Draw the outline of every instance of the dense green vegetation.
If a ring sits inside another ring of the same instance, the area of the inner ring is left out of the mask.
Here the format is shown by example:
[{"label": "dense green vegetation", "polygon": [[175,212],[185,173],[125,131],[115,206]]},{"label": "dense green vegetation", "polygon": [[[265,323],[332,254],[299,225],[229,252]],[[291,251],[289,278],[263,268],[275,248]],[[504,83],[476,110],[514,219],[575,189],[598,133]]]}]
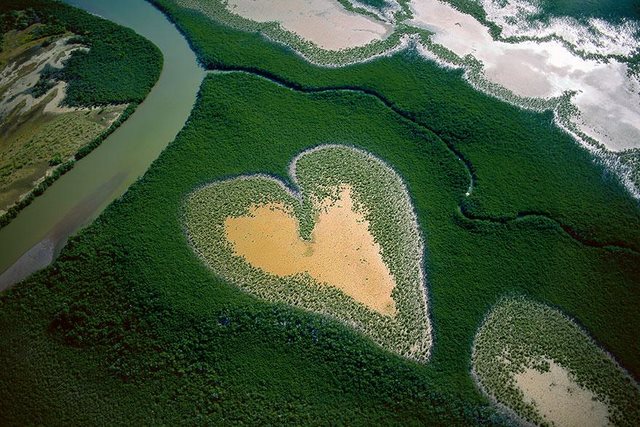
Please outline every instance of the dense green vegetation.
[{"label": "dense green vegetation", "polygon": [[386,0],[357,0],[359,3],[379,9],[381,9],[388,6],[388,4]]},{"label": "dense green vegetation", "polygon": [[[4,365],[14,367],[2,374],[0,397],[13,403],[4,414],[9,420],[27,413],[54,413],[62,408],[80,380],[68,378],[71,370],[93,373],[89,378],[111,377],[101,389],[90,380],[82,380],[81,387],[97,391],[89,397],[97,412],[107,411],[104,394],[124,399],[118,411],[136,411],[153,419],[171,420],[179,412],[188,419],[275,421],[281,418],[296,421],[365,423],[379,421],[470,423],[488,419],[469,373],[472,340],[484,313],[506,292],[524,293],[560,306],[576,316],[631,369],[638,368],[634,343],[638,296],[633,286],[640,280],[637,254],[584,247],[546,221],[522,220],[504,225],[469,221],[457,215],[457,202],[469,183],[464,167],[435,135],[400,117],[373,97],[352,92],[303,94],[248,75],[236,73],[208,76],[188,125],[139,183],[70,244],[53,267],[4,295],[1,314],[2,347],[16,350],[2,353]],[[223,177],[264,171],[287,181],[289,160],[301,150],[328,141],[344,141],[360,146],[390,163],[405,179],[427,242],[429,286],[435,337],[432,360],[424,367],[380,351],[373,343],[326,319],[257,300],[212,275],[189,248],[181,223],[180,210],[185,196],[197,186]],[[31,395],[28,370],[36,369],[43,383],[53,383],[61,396],[42,400],[15,397]],[[69,359],[58,367],[46,357],[52,347]],[[28,345],[33,358],[27,362],[18,355]],[[19,392],[13,378],[23,377],[25,391]],[[136,383],[138,392],[130,392],[129,383]],[[176,406],[167,405],[171,398],[181,402]],[[161,382],[166,392],[154,392]],[[139,402],[146,393],[155,398]],[[85,411],[80,403],[71,410]]]},{"label": "dense green vegetation", "polygon": [[[52,421],[89,422],[99,417],[112,423],[229,422],[339,424],[403,423],[439,425],[504,423],[474,384],[470,374],[473,338],[485,315],[505,294],[520,294],[559,308],[576,319],[637,378],[640,374],[638,347],[640,260],[637,250],[594,247],[601,243],[640,248],[640,208],[619,183],[572,140],[553,125],[551,114],[527,113],[475,91],[462,80],[460,71],[444,70],[408,52],[340,69],[317,68],[258,35],[223,27],[194,12],[177,8],[168,0],[157,0],[189,37],[203,64],[210,68],[241,69],[272,78],[274,82],[246,73],[212,74],[204,81],[196,107],[184,130],[135,186],[67,246],[55,264],[0,297],[0,349],[0,361],[6,368],[0,372],[1,424]],[[259,301],[212,274],[189,248],[180,215],[186,196],[205,183],[241,174],[268,173],[292,185],[288,176],[289,160],[303,149],[329,142],[353,144],[386,161],[404,178],[426,240],[426,268],[434,338],[431,361],[423,366],[390,354],[339,323],[283,305]],[[476,185],[467,199],[470,170]]]},{"label": "dense green vegetation", "polygon": [[[2,362],[14,368],[2,374],[0,397],[14,396],[12,405],[3,409],[5,420],[63,410],[75,387],[95,390],[84,402],[96,405],[92,413],[110,413],[108,406],[113,398],[123,399],[117,410],[151,420],[172,420],[179,415],[194,422],[204,416],[220,420],[365,423],[386,421],[460,423],[486,422],[493,416],[473,387],[464,370],[455,376],[444,375],[432,385],[430,378],[439,372],[382,351],[376,345],[327,318],[256,300],[229,284],[215,278],[191,250],[184,235],[180,212],[185,196],[199,185],[221,177],[250,172],[268,172],[287,180],[289,160],[302,149],[326,141],[350,141],[399,164],[412,180],[408,191],[423,186],[422,177],[430,177],[428,185],[436,190],[431,204],[420,194],[419,212],[442,205],[438,199],[449,200],[449,208],[454,207],[452,195],[466,187],[466,176],[443,146],[426,140],[423,132],[370,97],[353,93],[314,95],[296,93],[256,77],[234,74],[213,76],[206,80],[193,116],[177,141],[163,154],[147,176],[84,233],[73,239],[55,267],[3,295],[0,325],[2,348],[16,349],[2,354]],[[36,370],[42,384],[50,384],[59,396],[42,400],[16,398],[16,393],[27,393],[33,377],[26,370]],[[114,377],[99,388],[90,380],[68,379],[71,371],[83,372],[78,378]],[[448,389],[464,383],[471,401],[464,402]],[[52,347],[68,359],[60,366],[46,358]],[[84,419],[84,403],[68,408],[74,419]],[[33,358],[25,364],[18,354],[28,344]],[[455,229],[448,208],[438,214]],[[414,168],[416,157],[429,164],[429,168]],[[455,356],[466,367],[465,353]],[[135,383],[138,391],[130,391],[129,383]],[[154,396],[142,403],[139,396]]]},{"label": "dense green vegetation", "polygon": [[73,54],[62,71],[56,74],[55,78],[69,83],[65,104],[72,106],[85,106],[130,103],[140,103],[155,83],[160,73],[163,58],[157,47],[131,30],[99,18],[80,10],[56,1],[46,0],[3,0],[0,6],[0,20],[3,32],[13,29],[23,29],[34,23],[44,24],[39,31],[44,36],[69,32],[79,35],[73,40],[88,47],[89,51],[78,51]]}]

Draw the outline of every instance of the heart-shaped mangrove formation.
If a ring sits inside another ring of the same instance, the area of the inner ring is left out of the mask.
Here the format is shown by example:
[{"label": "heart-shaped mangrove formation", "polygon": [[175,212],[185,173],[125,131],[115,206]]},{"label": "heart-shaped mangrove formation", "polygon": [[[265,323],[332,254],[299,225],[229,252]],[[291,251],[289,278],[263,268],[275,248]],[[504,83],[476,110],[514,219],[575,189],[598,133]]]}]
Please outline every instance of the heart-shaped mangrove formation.
[{"label": "heart-shaped mangrove formation", "polygon": [[384,348],[414,360],[427,361],[432,341],[423,268],[423,244],[409,195],[400,177],[384,162],[370,154],[348,146],[324,145],[301,153],[290,164],[290,177],[300,191],[289,189],[282,181],[267,175],[244,176],[212,183],[198,189],[188,196],[184,209],[184,217],[188,239],[195,252],[215,273],[244,290],[262,299],[289,304],[336,318],[367,335]]}]

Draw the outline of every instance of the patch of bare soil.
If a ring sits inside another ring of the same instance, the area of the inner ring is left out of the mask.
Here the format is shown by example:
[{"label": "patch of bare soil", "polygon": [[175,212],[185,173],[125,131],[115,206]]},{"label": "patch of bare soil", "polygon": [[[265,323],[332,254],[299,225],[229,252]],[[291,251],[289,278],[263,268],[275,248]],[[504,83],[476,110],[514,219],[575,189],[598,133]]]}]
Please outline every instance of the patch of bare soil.
[{"label": "patch of bare soil", "polygon": [[529,368],[514,377],[518,387],[524,394],[525,401],[534,405],[545,420],[557,426],[567,426],[596,427],[609,425],[608,416],[609,412],[606,404],[597,400],[592,392],[579,386],[569,375],[568,371],[551,360],[549,372],[540,372],[535,369]]},{"label": "patch of bare soil", "polygon": [[349,12],[336,0],[316,0],[294,1],[270,0],[229,0],[227,7],[229,11],[248,19],[259,22],[278,22],[284,29],[292,32],[326,50],[337,50],[364,46],[374,41],[384,39],[392,30],[391,26],[362,15]]},{"label": "patch of bare soil", "polygon": [[381,255],[381,249],[369,231],[369,224],[362,214],[355,211],[350,186],[342,186],[338,201],[324,200],[315,205],[319,213],[309,242],[300,238],[298,221],[290,210],[281,204],[270,204],[252,207],[249,216],[228,217],[224,224],[227,239],[232,244],[235,254],[243,257],[250,264],[276,276],[291,276],[305,272],[318,283],[336,287],[357,301],[382,314],[393,316],[396,312],[395,303],[391,295],[395,282]]}]

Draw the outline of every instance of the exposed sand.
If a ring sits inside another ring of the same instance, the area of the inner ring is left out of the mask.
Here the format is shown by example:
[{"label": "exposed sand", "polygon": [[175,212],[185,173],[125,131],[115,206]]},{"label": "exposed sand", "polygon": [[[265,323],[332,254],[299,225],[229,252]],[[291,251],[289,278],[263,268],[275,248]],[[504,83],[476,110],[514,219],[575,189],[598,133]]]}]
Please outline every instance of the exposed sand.
[{"label": "exposed sand", "polygon": [[594,394],[590,391],[581,387],[571,379],[567,370],[550,360],[550,372],[541,373],[535,369],[530,368],[515,376],[515,380],[518,387],[523,393],[525,397],[525,402],[534,404],[544,419],[558,426],[595,427],[609,425],[607,405],[594,399]]},{"label": "exposed sand", "polygon": [[619,151],[640,146],[640,83],[627,75],[628,68],[625,64],[612,60],[607,64],[592,60],[585,60],[574,54],[558,41],[509,43],[494,41],[486,27],[469,15],[461,13],[449,5],[435,0],[412,0],[411,7],[415,17],[409,23],[435,32],[433,41],[445,47],[462,57],[471,55],[483,63],[486,78],[521,96],[541,98],[557,97],[568,91],[578,91],[572,102],[579,110],[581,117],[574,118],[574,123],[586,134],[601,142],[610,150]]},{"label": "exposed sand", "polygon": [[78,44],[68,44],[69,37],[64,37],[55,41],[48,47],[42,48],[26,61],[21,63],[13,62],[0,71],[0,86],[5,86],[6,90],[0,99],[0,122],[11,112],[18,107],[21,114],[27,112],[32,108],[42,99],[54,90],[58,91],[57,95],[51,101],[52,105],[47,107],[46,111],[57,112],[70,111],[59,106],[64,97],[65,83],[59,83],[40,98],[34,98],[29,91],[38,81],[42,72],[47,65],[56,68],[62,68],[72,52],[86,48]]},{"label": "exposed sand", "polygon": [[228,10],[247,19],[259,22],[278,22],[283,29],[292,32],[326,50],[338,50],[364,46],[374,41],[383,39],[388,35],[392,27],[366,16],[349,12],[336,0],[315,0],[293,1],[271,0],[229,0],[227,6]]},{"label": "exposed sand", "polygon": [[395,303],[391,296],[395,282],[381,255],[381,248],[370,233],[368,222],[361,213],[355,212],[350,186],[342,186],[338,201],[323,200],[319,205],[319,214],[309,242],[300,238],[298,222],[289,209],[280,204],[253,206],[249,216],[227,217],[224,224],[227,239],[232,245],[236,254],[243,257],[251,264],[271,274],[283,277],[307,273],[319,283],[336,287],[359,302],[382,314],[394,316],[396,311]]},{"label": "exposed sand", "polygon": [[42,269],[51,263],[53,259],[55,250],[55,245],[53,241],[47,237],[35,245],[25,253],[9,268],[0,275],[0,291],[8,288],[10,284],[16,283],[24,279],[32,272]]}]

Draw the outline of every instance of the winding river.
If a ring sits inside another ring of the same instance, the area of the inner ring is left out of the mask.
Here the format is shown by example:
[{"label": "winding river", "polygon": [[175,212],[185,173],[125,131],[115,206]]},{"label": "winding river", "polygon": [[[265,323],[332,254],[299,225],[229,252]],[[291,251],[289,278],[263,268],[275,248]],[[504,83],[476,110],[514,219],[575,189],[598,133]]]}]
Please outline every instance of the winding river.
[{"label": "winding river", "polygon": [[73,169],[58,180],[19,214],[10,224],[0,230],[0,291],[51,263],[63,247],[68,237],[96,218],[108,204],[123,194],[148,168],[183,126],[190,113],[205,72],[198,64],[195,55],[184,38],[162,13],[144,0],[64,0],[69,4],[133,29],[159,47],[164,57],[164,65],[160,78],[146,99],[129,119],[95,150],[77,163]]}]

